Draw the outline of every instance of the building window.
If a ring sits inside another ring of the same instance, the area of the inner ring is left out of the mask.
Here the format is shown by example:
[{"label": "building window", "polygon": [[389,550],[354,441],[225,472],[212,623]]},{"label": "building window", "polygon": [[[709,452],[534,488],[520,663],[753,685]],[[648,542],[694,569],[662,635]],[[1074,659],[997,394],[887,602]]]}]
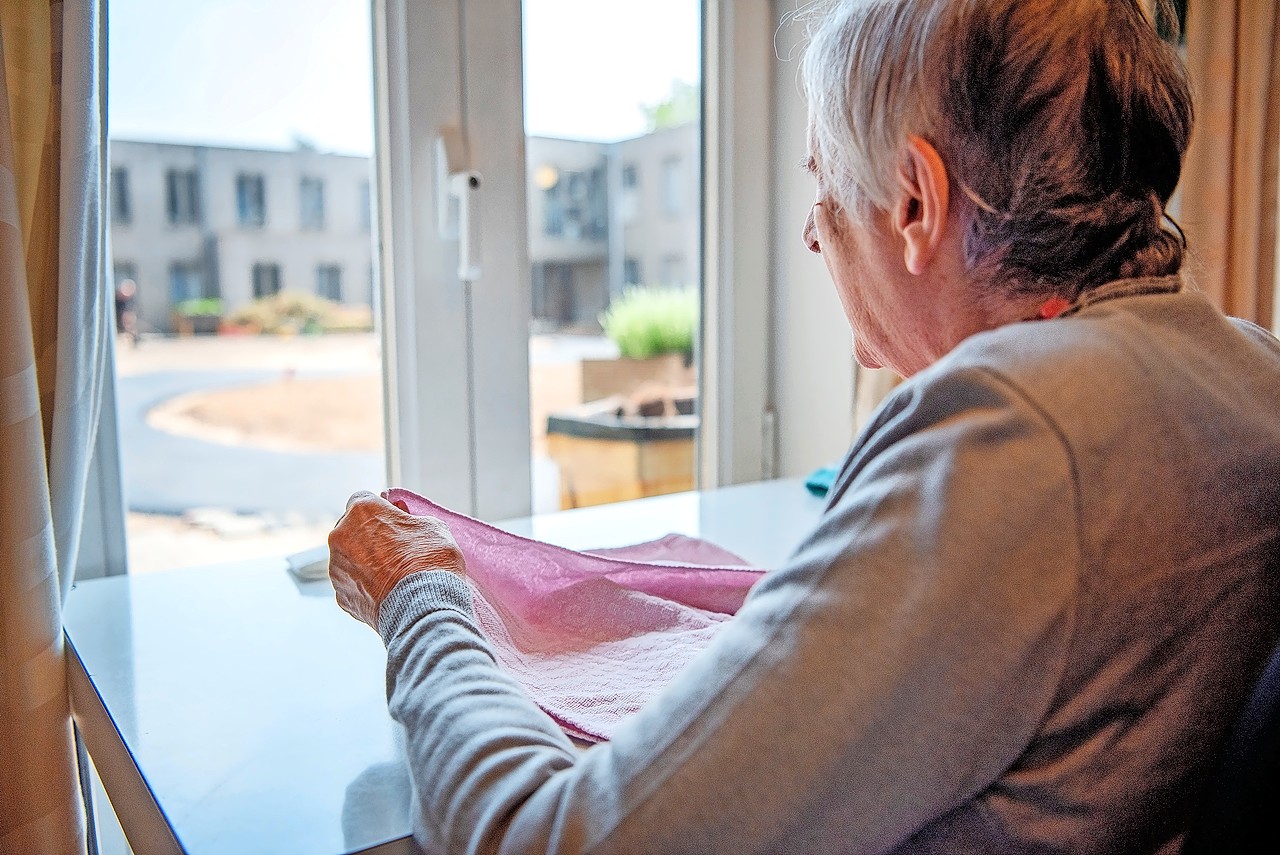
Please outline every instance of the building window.
[{"label": "building window", "polygon": [[681,214],[684,189],[682,161],[679,157],[671,157],[664,160],[662,166],[662,188],[663,210],[668,216],[675,216]]},{"label": "building window", "polygon": [[302,177],[300,184],[300,199],[301,229],[314,231],[323,230],[325,225],[324,183],[322,179],[314,177]]},{"label": "building window", "polygon": [[246,227],[261,227],[265,225],[265,177],[260,174],[239,174],[236,179],[236,190],[237,212],[239,225]]},{"label": "building window", "polygon": [[625,285],[638,285],[641,281],[641,265],[639,260],[634,258],[625,258],[624,263],[623,280]]},{"label": "building window", "polygon": [[113,225],[128,225],[132,219],[131,201],[128,169],[121,167],[111,168],[110,179],[110,201],[111,205],[110,216]]},{"label": "building window", "polygon": [[341,288],[341,267],[337,265],[329,265],[323,264],[318,266],[316,270],[317,286],[317,294],[322,297],[340,303],[342,299]]},{"label": "building window", "polygon": [[176,305],[185,301],[205,297],[203,281],[202,268],[200,262],[173,262],[170,267],[170,300],[172,304]]},{"label": "building window", "polygon": [[544,233],[552,237],[562,237],[572,240],[599,240],[607,237],[607,196],[604,167],[596,167],[589,172],[575,171],[564,171],[557,182],[544,190]]},{"label": "building window", "polygon": [[200,202],[198,176],[195,170],[183,170],[171,169],[166,172],[166,193],[168,222],[172,225],[187,225],[198,224],[200,217]]},{"label": "building window", "polygon": [[627,164],[622,168],[621,177],[622,187],[628,189],[635,188],[638,184],[638,169],[636,165],[632,164]]},{"label": "building window", "polygon": [[550,262],[533,266],[532,275],[532,308],[534,317],[558,324],[569,323],[575,319],[577,305],[573,265]]},{"label": "building window", "polygon": [[550,237],[558,237],[564,235],[564,205],[561,199],[563,182],[558,182],[544,190],[543,210],[544,218],[544,233]]},{"label": "building window", "polygon": [[362,229],[366,232],[370,231],[372,218],[372,205],[371,186],[369,181],[365,181],[361,183],[361,191],[360,195],[361,203],[360,220]]},{"label": "building window", "polygon": [[277,294],[281,289],[281,276],[280,265],[273,263],[260,263],[253,264],[252,273],[252,282],[253,294],[256,299]]}]

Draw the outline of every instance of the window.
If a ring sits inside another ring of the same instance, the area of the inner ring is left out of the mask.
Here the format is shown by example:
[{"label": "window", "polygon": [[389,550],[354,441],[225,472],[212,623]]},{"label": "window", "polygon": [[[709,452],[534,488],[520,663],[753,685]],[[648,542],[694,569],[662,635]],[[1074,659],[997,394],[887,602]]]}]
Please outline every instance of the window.
[{"label": "window", "polygon": [[128,169],[121,167],[111,168],[110,179],[110,202],[111,206],[110,215],[113,224],[126,225],[130,223],[132,218],[131,202]]},{"label": "window", "polygon": [[571,264],[557,263],[535,264],[531,270],[533,281],[533,313],[534,317],[557,323],[567,323],[576,318],[575,274]]},{"label": "window", "polygon": [[604,166],[599,166],[588,171],[564,171],[557,182],[544,190],[544,233],[549,236],[566,238],[572,240],[600,240],[606,237],[608,229],[607,202]]},{"label": "window", "polygon": [[[160,17],[144,3],[112,2],[104,20],[112,56],[138,56],[140,44],[200,57],[200,63],[164,62],[165,73],[199,111],[177,111],[154,91],[154,64],[114,63],[106,126],[133,139],[112,139],[105,177],[126,191],[123,201],[104,188],[103,207],[117,219],[125,206],[133,222],[110,224],[116,264],[105,276],[129,276],[136,265],[138,328],[155,332],[192,332],[192,338],[160,353],[124,353],[126,374],[117,378],[116,395],[126,405],[146,390],[151,370],[172,376],[176,395],[212,393],[202,381],[208,365],[258,363],[257,336],[201,337],[222,321],[223,330],[273,326],[271,318],[231,321],[254,298],[254,262],[279,265],[259,273],[259,289],[315,293],[318,266],[341,263],[341,289],[352,327],[365,326],[370,295],[362,275],[374,257],[369,231],[361,232],[357,220],[362,183],[372,180],[371,163],[356,156],[372,150],[372,122],[360,121],[372,112],[371,5],[360,0],[339,0],[321,16],[266,16],[254,22],[254,34],[274,45],[270,51],[232,51],[225,35],[243,30],[243,15],[230,4],[169,3]],[[176,438],[159,465],[152,447],[128,429],[118,432],[131,494],[124,500],[105,474],[101,480],[106,522],[112,529],[117,516],[128,526],[128,568],[134,572],[294,551],[324,540],[312,530],[314,520],[341,512],[351,488],[337,478],[308,483],[296,505],[264,509],[255,489],[263,474],[255,459],[260,448],[246,448],[227,476],[243,487],[236,497],[203,496],[205,471]],[[350,381],[364,402],[378,399],[380,365],[373,332],[321,341],[272,336],[271,349],[300,372],[337,360],[363,377]],[[236,538],[211,537],[182,511],[227,502],[223,509],[261,512],[265,527]],[[330,229],[326,199],[325,231],[301,231],[300,181],[305,175],[322,179],[335,207]],[[363,483],[377,483],[387,465],[378,450],[384,433],[372,414],[357,427]],[[319,61],[352,86],[335,89],[319,76],[279,75],[279,67],[308,68]],[[258,425],[280,437],[295,437],[317,413],[300,412],[286,424]],[[184,481],[194,487],[152,502],[154,486]],[[125,548],[110,541],[110,573],[124,570]],[[128,502],[173,515],[163,527]],[[105,417],[100,448],[118,438],[113,419]],[[188,312],[213,314],[177,319],[170,289]],[[318,97],[327,105],[323,117],[305,109]],[[294,146],[268,144],[263,152],[253,140],[290,140]],[[343,434],[330,450],[351,451]],[[301,138],[313,138],[316,150],[306,151]],[[265,100],[275,107],[266,117],[259,110]],[[132,479],[150,467],[143,486]],[[128,171],[124,183],[110,167]],[[286,332],[305,325],[284,321]],[[336,426],[322,441],[341,436]],[[382,410],[377,404],[351,410]]]},{"label": "window", "polygon": [[316,177],[302,177],[300,184],[300,216],[302,229],[316,231],[323,230],[325,225],[324,181]]},{"label": "window", "polygon": [[623,279],[625,285],[638,285],[641,281],[641,265],[639,260],[635,258],[626,258],[624,261],[624,270]]},{"label": "window", "polygon": [[262,174],[239,174],[236,179],[236,193],[238,224],[245,227],[261,227],[265,225],[265,180]]},{"label": "window", "polygon": [[372,208],[371,186],[369,181],[365,181],[361,183],[360,201],[361,199],[360,221],[362,230],[367,232],[371,230]]},{"label": "window", "polygon": [[259,298],[277,294],[281,289],[281,277],[280,266],[275,263],[260,263],[253,264],[252,273],[252,285],[254,298]]},{"label": "window", "polygon": [[340,265],[320,264],[316,270],[317,294],[322,297],[340,303],[342,299],[341,286],[341,275],[342,271]]},{"label": "window", "polygon": [[638,187],[638,167],[634,164],[627,164],[622,168],[621,177],[623,187],[628,189]]},{"label": "window", "polygon": [[561,189],[564,182],[558,182],[544,189],[544,200],[543,209],[544,217],[543,228],[546,235],[552,237],[562,236],[564,232],[564,207],[561,201]]},{"label": "window", "polygon": [[166,194],[168,222],[172,225],[196,225],[200,219],[199,177],[196,171],[171,169],[166,172]]},{"label": "window", "polygon": [[173,262],[170,266],[170,302],[174,305],[187,300],[197,299],[206,296],[204,292],[204,281],[202,265],[198,262],[190,261]]},{"label": "window", "polygon": [[679,215],[682,211],[682,202],[684,191],[684,184],[682,162],[679,157],[671,157],[664,160],[662,164],[662,189],[663,209],[666,214],[672,216]]}]

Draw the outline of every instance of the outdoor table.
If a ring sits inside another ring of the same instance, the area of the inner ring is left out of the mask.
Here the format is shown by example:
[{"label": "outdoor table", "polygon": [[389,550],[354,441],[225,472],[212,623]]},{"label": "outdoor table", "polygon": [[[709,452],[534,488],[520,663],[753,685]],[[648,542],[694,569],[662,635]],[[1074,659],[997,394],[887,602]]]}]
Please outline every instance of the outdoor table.
[{"label": "outdoor table", "polygon": [[[327,581],[300,582],[287,572],[285,557],[86,581],[76,586],[64,611],[73,717],[135,855],[237,853],[404,853],[416,851],[409,836],[410,789],[401,735],[385,709],[385,651],[379,636],[338,609]],[[677,533],[705,538],[764,568],[779,566],[817,521],[825,501],[810,494],[801,480],[784,480],[661,496],[499,522],[511,532],[577,549],[626,545]]]}]

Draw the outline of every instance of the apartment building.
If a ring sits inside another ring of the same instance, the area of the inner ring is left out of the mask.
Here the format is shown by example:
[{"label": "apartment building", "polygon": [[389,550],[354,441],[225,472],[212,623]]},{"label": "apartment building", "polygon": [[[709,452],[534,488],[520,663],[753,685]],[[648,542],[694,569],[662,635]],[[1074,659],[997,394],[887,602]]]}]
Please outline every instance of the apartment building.
[{"label": "apartment building", "polygon": [[277,151],[113,139],[110,146],[111,181],[111,235],[115,283],[132,278],[137,286],[136,307],[141,331],[173,332],[173,307],[187,298],[218,297],[229,312],[259,297],[286,290],[313,293],[348,304],[371,304],[373,289],[371,225],[370,163],[367,158],[324,153],[305,148]]},{"label": "apartment building", "polygon": [[[372,305],[374,276],[371,235],[371,164],[368,158],[324,153],[304,147],[285,151],[115,140],[111,144],[111,233],[115,281],[134,279],[139,326],[142,332],[174,332],[174,306],[191,298],[217,297],[227,313],[258,298],[285,290],[311,293],[349,304]],[[534,137],[527,138],[529,226],[533,318],[542,328],[593,327],[611,298],[631,284],[688,286],[698,282],[700,191],[698,125],[688,124],[613,143]]]},{"label": "apartment building", "polygon": [[699,232],[701,174],[698,124],[691,123],[612,143],[533,137],[527,139],[529,234],[534,319],[550,326],[593,325],[612,297],[634,284],[686,286],[699,282]]}]

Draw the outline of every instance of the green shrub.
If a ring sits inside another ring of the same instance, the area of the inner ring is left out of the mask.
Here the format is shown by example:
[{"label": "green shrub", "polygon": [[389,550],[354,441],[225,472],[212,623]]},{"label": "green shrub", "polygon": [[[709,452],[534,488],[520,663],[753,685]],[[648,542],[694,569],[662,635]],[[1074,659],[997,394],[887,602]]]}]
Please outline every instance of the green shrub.
[{"label": "green shrub", "polygon": [[622,356],[639,359],[666,353],[682,353],[688,360],[692,355],[693,343],[698,325],[699,301],[697,292],[693,289],[635,286],[628,289],[617,299],[612,302],[600,318],[605,334],[616,343]]},{"label": "green shrub", "polygon": [[229,319],[232,323],[257,326],[264,333],[296,332],[309,333],[370,331],[373,327],[371,309],[363,306],[346,306],[312,294],[285,291],[274,295],[261,298],[233,313]]},{"label": "green shrub", "polygon": [[179,314],[188,317],[218,316],[222,314],[223,308],[222,299],[215,297],[206,297],[202,298],[193,298],[181,301],[174,306],[174,310]]}]

